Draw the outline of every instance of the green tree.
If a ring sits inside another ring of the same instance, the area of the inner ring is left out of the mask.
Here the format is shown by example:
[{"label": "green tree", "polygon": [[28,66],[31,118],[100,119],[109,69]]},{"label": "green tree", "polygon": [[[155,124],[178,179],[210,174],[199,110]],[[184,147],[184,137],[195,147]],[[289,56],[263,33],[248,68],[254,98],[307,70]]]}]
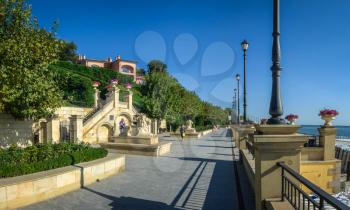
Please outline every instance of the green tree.
[{"label": "green tree", "polygon": [[57,40],[53,33],[49,32],[44,29],[39,28],[36,18],[32,18],[31,10],[24,0],[2,0],[3,10],[5,15],[0,24],[0,109],[18,118],[27,118],[36,119],[50,116],[62,103],[62,92],[57,88],[57,84],[53,79],[53,73],[48,70],[48,65],[56,60],[61,49],[62,45],[61,41]]},{"label": "green tree", "polygon": [[76,62],[78,57],[77,52],[76,54],[77,47],[75,43],[73,42],[71,42],[63,41],[63,45],[62,49],[59,54],[59,60],[63,61],[67,61]]},{"label": "green tree", "polygon": [[148,66],[148,73],[159,72],[167,72],[167,65],[161,61],[157,60],[153,60],[149,62],[147,68]]},{"label": "green tree", "polygon": [[155,73],[149,74],[145,77],[145,81],[141,89],[141,92],[143,96],[144,100],[143,99],[144,105],[142,111],[152,118],[159,119],[164,119],[167,113],[168,106],[167,101],[169,97],[171,79],[169,77],[166,72],[153,72]]}]

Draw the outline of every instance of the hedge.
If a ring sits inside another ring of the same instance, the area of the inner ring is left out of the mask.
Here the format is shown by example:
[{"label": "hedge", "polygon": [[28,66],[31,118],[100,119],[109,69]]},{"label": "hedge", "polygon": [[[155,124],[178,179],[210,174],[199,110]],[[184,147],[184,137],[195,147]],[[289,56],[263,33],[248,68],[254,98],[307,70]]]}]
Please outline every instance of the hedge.
[{"label": "hedge", "polygon": [[19,176],[53,169],[89,161],[105,157],[107,156],[107,150],[103,148],[93,148],[86,144],[76,144],[62,143],[60,144],[43,144],[35,145],[24,148],[20,148],[14,145],[7,149],[0,149],[0,178]]}]

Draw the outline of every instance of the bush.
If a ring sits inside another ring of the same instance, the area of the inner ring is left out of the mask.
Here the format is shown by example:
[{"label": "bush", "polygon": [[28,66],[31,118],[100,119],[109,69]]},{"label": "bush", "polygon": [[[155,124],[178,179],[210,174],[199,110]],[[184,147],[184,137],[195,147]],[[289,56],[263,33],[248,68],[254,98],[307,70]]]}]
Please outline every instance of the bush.
[{"label": "bush", "polygon": [[20,148],[14,145],[7,149],[0,149],[0,178],[10,177],[23,175],[37,172],[44,171],[89,161],[105,157],[107,156],[107,150],[102,148],[93,148],[86,144],[77,144],[61,143],[59,144],[43,144],[35,145],[24,148]]}]

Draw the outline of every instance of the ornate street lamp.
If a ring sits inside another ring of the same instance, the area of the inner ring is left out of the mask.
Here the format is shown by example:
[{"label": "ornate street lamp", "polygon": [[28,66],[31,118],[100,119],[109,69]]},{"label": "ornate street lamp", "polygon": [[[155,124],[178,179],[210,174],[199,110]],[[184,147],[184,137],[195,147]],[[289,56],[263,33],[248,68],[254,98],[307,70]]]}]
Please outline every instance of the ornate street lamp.
[{"label": "ornate street lamp", "polygon": [[240,84],[239,86],[240,79],[240,75],[238,74],[236,74],[237,86],[237,122],[238,126],[240,123]]},{"label": "ornate street lamp", "polygon": [[246,90],[246,52],[249,46],[249,44],[247,40],[244,40],[241,44],[242,49],[244,53],[244,79],[243,77],[244,81],[244,88],[243,92],[244,90],[243,96],[244,94],[244,99],[243,103],[244,111],[243,119],[244,123],[246,123],[247,117],[247,107]]},{"label": "ornate street lamp", "polygon": [[279,7],[280,1],[278,0],[274,0],[273,29],[273,39],[272,58],[273,64],[271,68],[272,74],[272,91],[270,105],[269,112],[271,116],[267,123],[270,124],[284,124],[284,120],[280,117],[283,115],[283,109],[280,90],[280,74],[281,70],[280,61],[281,57],[280,48],[280,11]]}]

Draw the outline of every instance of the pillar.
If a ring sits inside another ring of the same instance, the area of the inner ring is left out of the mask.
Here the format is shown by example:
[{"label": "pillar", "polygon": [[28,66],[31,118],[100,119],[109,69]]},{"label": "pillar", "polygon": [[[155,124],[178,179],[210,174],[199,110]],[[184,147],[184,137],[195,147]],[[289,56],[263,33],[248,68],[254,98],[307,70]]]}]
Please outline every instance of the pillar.
[{"label": "pillar", "polygon": [[113,99],[114,101],[114,106],[116,109],[119,105],[119,93],[120,89],[115,85],[113,85],[113,91],[112,89],[114,97]]},{"label": "pillar", "polygon": [[57,116],[53,116],[52,118],[48,120],[46,128],[47,130],[46,135],[47,133],[47,142],[50,143],[59,143],[60,139],[60,122],[58,117]]},{"label": "pillar", "polygon": [[[307,136],[300,134],[291,134],[287,135],[283,134],[270,135],[259,134],[261,135],[254,135],[255,163],[255,189],[256,209],[259,210],[265,209],[264,202],[270,199],[281,199],[282,180],[281,173],[281,168],[276,165],[278,162],[283,161],[291,168],[297,172],[300,172],[301,156],[301,150],[304,144],[307,140]],[[282,129],[287,126],[284,125],[277,128]]]},{"label": "pillar", "polygon": [[324,161],[330,160],[334,160],[335,158],[335,152],[336,134],[336,128],[332,126],[322,126],[322,127],[318,129],[320,136],[320,147],[321,145],[324,149],[324,153],[323,158],[324,156]]},{"label": "pillar", "polygon": [[236,147],[238,147],[238,149],[246,149],[246,142],[248,139],[249,134],[253,134],[255,132],[255,128],[251,125],[242,125],[237,128],[237,132],[238,134],[236,138]]},{"label": "pillar", "polygon": [[70,132],[71,136],[71,141],[72,139],[74,143],[78,143],[82,141],[83,141],[83,117],[80,115],[72,115],[70,118],[71,128]]},{"label": "pillar", "polygon": [[128,99],[128,109],[132,110],[132,109],[133,105],[132,107],[133,101],[133,92],[131,90],[127,91],[129,92]]},{"label": "pillar", "polygon": [[151,132],[154,134],[158,134],[157,121],[157,119],[152,119],[151,126]]},{"label": "pillar", "polygon": [[99,91],[97,87],[94,87],[94,108],[98,108],[98,104],[100,91]]}]

